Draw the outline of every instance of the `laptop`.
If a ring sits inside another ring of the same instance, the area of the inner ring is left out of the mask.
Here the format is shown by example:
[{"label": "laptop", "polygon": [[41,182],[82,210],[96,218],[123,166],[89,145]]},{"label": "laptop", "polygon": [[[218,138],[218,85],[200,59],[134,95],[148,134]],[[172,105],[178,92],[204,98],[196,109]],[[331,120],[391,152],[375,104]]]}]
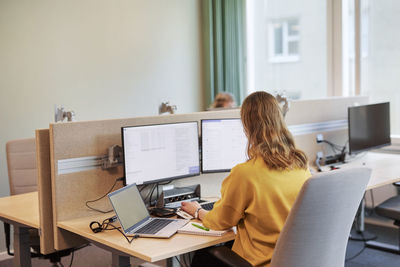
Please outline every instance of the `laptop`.
[{"label": "laptop", "polygon": [[137,188],[136,184],[131,184],[113,192],[107,195],[110,201],[122,227],[125,234],[129,236],[137,235],[141,237],[169,238],[179,229],[188,223],[188,220],[163,218],[153,218],[151,217]]}]

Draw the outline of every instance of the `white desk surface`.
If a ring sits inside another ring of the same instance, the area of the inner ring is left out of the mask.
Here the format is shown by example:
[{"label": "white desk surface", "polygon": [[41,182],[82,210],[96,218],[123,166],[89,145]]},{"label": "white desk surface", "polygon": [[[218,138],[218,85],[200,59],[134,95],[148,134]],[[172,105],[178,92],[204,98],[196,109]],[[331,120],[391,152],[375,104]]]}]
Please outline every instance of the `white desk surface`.
[{"label": "white desk surface", "polygon": [[0,219],[5,220],[11,223],[17,223],[26,226],[38,229],[40,224],[39,221],[38,192],[33,192],[29,193],[10,196],[0,198]]},{"label": "white desk surface", "polygon": [[[395,154],[372,152],[368,152],[357,155],[353,158],[349,158],[347,163],[343,164],[337,165],[340,169],[344,169],[358,167],[367,167],[372,169],[371,179],[368,184],[367,189],[371,189],[375,188],[395,182],[400,181],[400,154]],[[329,167],[323,167],[325,168],[329,169]]]}]

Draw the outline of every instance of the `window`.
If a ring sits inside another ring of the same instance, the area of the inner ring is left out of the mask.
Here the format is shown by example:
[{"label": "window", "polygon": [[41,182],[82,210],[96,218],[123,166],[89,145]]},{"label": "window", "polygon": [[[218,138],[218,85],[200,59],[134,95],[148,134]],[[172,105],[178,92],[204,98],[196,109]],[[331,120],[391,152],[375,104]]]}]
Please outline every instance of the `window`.
[{"label": "window", "polygon": [[270,57],[269,61],[274,63],[291,62],[299,61],[299,42],[300,38],[299,33],[299,23],[298,19],[286,19],[280,20],[272,21],[269,26],[269,37]]},{"label": "window", "polygon": [[320,98],[328,95],[328,44],[327,36],[328,22],[327,14],[328,0],[253,0],[246,2],[246,46],[247,50],[246,63],[247,77],[246,77],[248,92],[263,90],[271,93],[282,92],[291,99],[301,99]]},{"label": "window", "polygon": [[371,102],[381,102],[390,101],[391,115],[391,134],[400,134],[400,69],[400,37],[398,30],[400,23],[400,1],[349,0],[250,0],[246,2],[247,87],[249,92],[257,90],[264,90],[271,93],[284,92],[290,99],[307,99],[331,96],[343,96],[362,95],[369,96]]},{"label": "window", "polygon": [[398,33],[400,22],[399,11],[400,13],[400,1],[383,1],[361,0],[360,14],[361,28],[361,60],[360,91],[361,94],[370,96],[371,102],[377,102],[390,101],[391,115],[391,134],[400,134],[400,75],[398,75],[400,70],[400,37]]}]

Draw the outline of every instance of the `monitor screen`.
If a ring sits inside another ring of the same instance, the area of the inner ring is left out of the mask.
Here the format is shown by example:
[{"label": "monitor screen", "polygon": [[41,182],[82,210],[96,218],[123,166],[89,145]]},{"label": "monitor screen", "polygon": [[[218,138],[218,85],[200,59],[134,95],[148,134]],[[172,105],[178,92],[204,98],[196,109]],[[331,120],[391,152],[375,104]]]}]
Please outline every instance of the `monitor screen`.
[{"label": "monitor screen", "polygon": [[351,154],[391,144],[390,133],[390,110],[389,101],[384,103],[374,104],[351,107],[348,108],[348,121],[349,143],[349,149]]},{"label": "monitor screen", "polygon": [[244,132],[241,120],[239,119],[214,119],[210,120],[202,120],[201,123],[202,157],[202,172],[221,172],[228,171],[237,164],[245,162],[247,159],[247,138]]},{"label": "monitor screen", "polygon": [[151,183],[198,175],[200,174],[198,122],[184,122],[182,123],[172,123],[155,125],[124,127],[122,129],[122,141],[124,153],[124,169],[126,184],[137,183],[135,184]]}]

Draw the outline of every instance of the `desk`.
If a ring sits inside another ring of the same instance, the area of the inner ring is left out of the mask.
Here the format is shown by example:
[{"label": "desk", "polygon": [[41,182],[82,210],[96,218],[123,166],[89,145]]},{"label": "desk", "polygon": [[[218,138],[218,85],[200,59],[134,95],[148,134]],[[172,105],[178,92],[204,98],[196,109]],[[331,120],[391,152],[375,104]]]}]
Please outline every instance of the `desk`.
[{"label": "desk", "polygon": [[[101,221],[112,214],[107,215],[99,215],[58,222],[56,226],[77,234],[98,245],[112,251],[113,255],[113,261],[121,266],[124,263],[129,262],[129,256],[133,256],[151,262],[161,260],[231,240],[234,238],[233,232],[221,237],[212,237],[177,234],[169,239],[140,238],[133,241],[132,244],[128,244],[122,235],[117,231],[110,231],[96,234],[92,233],[89,227],[89,223],[94,220]],[[39,229],[39,219],[38,196],[37,192],[36,192],[0,198],[0,219],[14,225],[14,251],[15,255],[14,266],[30,266],[29,237],[28,228],[34,228]],[[358,156],[346,164],[340,166],[340,168],[348,168],[365,166],[372,169],[372,176],[368,186],[368,190],[374,188],[400,180],[400,155],[381,153],[374,153],[370,152],[362,156]]]},{"label": "desk", "polygon": [[172,237],[168,239],[146,238],[141,238],[135,239],[130,245],[125,239],[122,234],[115,230],[98,233],[93,233],[89,227],[89,223],[94,220],[100,222],[104,219],[114,215],[111,213],[107,215],[85,217],[71,220],[58,222],[57,226],[86,238],[89,241],[112,252],[113,254],[113,266],[129,266],[129,256],[133,256],[149,262],[153,262],[169,258],[221,243],[229,241],[234,239],[234,233],[230,232],[220,237],[180,234],[176,234]]},{"label": "desk", "polygon": [[39,221],[38,192],[34,192],[23,194],[0,198],[0,220],[13,225],[14,229],[14,266],[31,266],[30,245],[30,238],[28,230],[31,228],[39,229]]},{"label": "desk", "polygon": [[[368,152],[363,154],[358,155],[351,159],[346,163],[342,165],[337,165],[342,169],[352,168],[357,167],[367,167],[372,169],[371,178],[367,186],[367,190],[373,189],[382,186],[394,183],[400,181],[400,154],[394,154],[374,152]],[[364,202],[364,198],[360,205],[360,211],[358,217],[358,231],[364,232],[365,228],[364,221],[365,215]],[[371,237],[366,237],[362,236],[362,239]],[[361,239],[356,237],[355,239]]]},{"label": "desk", "polygon": [[400,181],[400,154],[395,154],[372,152],[367,153],[358,155],[353,158],[350,158],[349,161],[341,165],[336,165],[341,169],[345,169],[357,167],[367,167],[373,170],[372,171],[371,178],[367,186],[367,190],[372,189],[389,184]]}]

